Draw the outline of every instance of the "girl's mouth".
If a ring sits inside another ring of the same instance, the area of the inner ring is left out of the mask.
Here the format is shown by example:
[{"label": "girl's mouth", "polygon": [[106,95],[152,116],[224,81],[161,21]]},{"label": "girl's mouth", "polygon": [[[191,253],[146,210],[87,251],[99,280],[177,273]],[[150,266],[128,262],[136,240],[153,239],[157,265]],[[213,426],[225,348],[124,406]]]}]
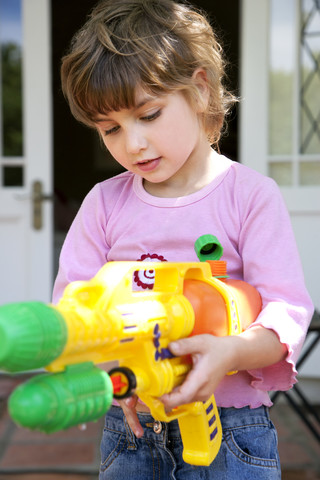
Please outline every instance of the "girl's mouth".
[{"label": "girl's mouth", "polygon": [[161,156],[156,158],[139,162],[136,164],[138,168],[139,169],[144,172],[148,172],[154,170],[159,164],[161,160]]}]

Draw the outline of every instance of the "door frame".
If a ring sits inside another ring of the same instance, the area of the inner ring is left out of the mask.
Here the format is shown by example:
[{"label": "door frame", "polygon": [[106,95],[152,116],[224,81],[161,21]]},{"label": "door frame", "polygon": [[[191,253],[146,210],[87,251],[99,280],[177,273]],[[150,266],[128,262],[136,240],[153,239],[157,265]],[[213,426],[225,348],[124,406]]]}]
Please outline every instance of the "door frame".
[{"label": "door frame", "polygon": [[[52,102],[51,79],[52,75],[51,68],[51,31],[50,0],[23,0],[23,12],[25,32],[25,41],[27,46],[25,54],[25,102],[24,107],[25,117],[26,160],[27,164],[26,175],[26,183],[27,187],[30,193],[34,181],[39,179],[43,185],[43,191],[48,197],[52,197],[53,188],[52,167],[53,147]],[[27,267],[29,282],[29,297],[50,301],[53,278],[53,209],[52,200],[42,202],[43,216],[43,228],[39,231],[31,227],[29,234],[30,255]],[[39,68],[39,58],[41,58],[41,75],[36,76],[34,72]],[[32,160],[33,153],[37,151],[37,161]],[[33,101],[37,95],[37,102]],[[28,224],[32,224],[31,217]],[[37,28],[33,27],[36,21]],[[41,135],[38,134],[41,127]]]},{"label": "door frame", "polygon": [[[51,33],[50,0],[21,0],[22,16],[22,70],[23,122],[23,153],[21,157],[14,157],[14,162],[22,165],[24,173],[23,186],[0,186],[0,234],[3,240],[2,252],[4,267],[0,274],[0,302],[36,300],[48,302],[51,297],[53,278],[53,209],[52,202],[42,201],[43,219],[42,229],[35,229],[33,225],[33,202],[32,185],[36,180],[42,183],[44,193],[51,197],[52,189],[52,103],[51,80]],[[9,165],[11,158],[2,157],[4,164]]]}]

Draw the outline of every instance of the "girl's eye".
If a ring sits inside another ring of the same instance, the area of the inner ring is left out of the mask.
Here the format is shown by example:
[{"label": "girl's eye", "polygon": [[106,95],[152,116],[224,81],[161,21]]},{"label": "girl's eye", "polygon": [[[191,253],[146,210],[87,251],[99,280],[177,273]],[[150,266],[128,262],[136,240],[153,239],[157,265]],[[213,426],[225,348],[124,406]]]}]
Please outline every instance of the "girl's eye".
[{"label": "girl's eye", "polygon": [[[140,120],[147,122],[150,122],[154,120],[160,116],[161,114],[161,110],[159,109],[153,113],[140,117]],[[113,127],[104,131],[103,133],[105,137],[106,136],[111,135],[116,133],[119,131],[120,127],[121,126],[117,125]]]},{"label": "girl's eye", "polygon": [[152,121],[159,117],[161,114],[161,110],[157,110],[157,111],[149,115],[148,115],[141,117],[141,120],[146,121]]},{"label": "girl's eye", "polygon": [[116,127],[113,127],[109,129],[104,131],[104,135],[107,136],[115,133],[119,130],[119,126],[114,126]]}]

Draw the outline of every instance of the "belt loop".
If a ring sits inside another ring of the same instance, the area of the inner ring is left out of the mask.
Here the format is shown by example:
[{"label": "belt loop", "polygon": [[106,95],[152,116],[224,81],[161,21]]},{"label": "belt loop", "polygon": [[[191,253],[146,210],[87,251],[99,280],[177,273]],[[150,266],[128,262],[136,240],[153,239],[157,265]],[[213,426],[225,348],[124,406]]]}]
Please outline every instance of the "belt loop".
[{"label": "belt loop", "polygon": [[270,412],[268,407],[264,405],[262,405],[265,415],[268,421],[269,424],[271,421],[270,417],[270,413],[268,412]]},{"label": "belt loop", "polygon": [[125,415],[123,415],[123,419],[126,432],[127,436],[128,444],[127,449],[130,450],[136,450],[137,448],[136,438],[127,420]]}]

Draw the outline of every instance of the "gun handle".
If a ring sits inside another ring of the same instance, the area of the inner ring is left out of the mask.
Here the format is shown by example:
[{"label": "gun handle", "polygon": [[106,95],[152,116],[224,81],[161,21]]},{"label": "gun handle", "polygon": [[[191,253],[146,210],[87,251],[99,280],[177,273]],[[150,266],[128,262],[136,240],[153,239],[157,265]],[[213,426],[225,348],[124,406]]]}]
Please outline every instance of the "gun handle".
[{"label": "gun handle", "polygon": [[222,429],[220,419],[215,400],[214,395],[212,395],[207,402],[195,402],[189,415],[182,416],[178,419],[183,445],[183,458],[186,463],[196,465],[209,466],[215,458],[220,448],[222,437]]}]

